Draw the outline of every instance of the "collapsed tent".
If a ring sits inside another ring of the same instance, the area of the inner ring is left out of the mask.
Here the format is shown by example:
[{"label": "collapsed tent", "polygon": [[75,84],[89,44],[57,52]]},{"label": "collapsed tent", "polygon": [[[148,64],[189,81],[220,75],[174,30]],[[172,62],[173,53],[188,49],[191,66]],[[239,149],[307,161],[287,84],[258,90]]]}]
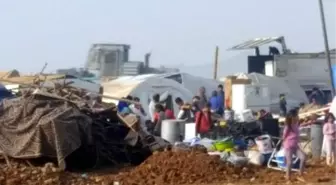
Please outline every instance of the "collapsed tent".
[{"label": "collapsed tent", "polygon": [[[173,109],[176,115],[178,111],[178,106],[174,103],[175,98],[179,97],[186,101],[191,101],[193,95],[190,91],[185,88],[180,84],[173,80],[162,78],[154,77],[150,76],[140,75],[141,76],[129,77],[124,77],[111,81],[102,83],[104,91],[102,94],[119,98],[125,97],[129,95],[140,98],[140,102],[148,115],[148,106],[154,94],[160,94],[160,100],[165,102],[168,108]],[[112,102],[117,104],[117,101],[112,100],[103,98],[103,102]]]},{"label": "collapsed tent", "polygon": [[65,168],[65,158],[70,154],[80,147],[82,143],[81,138],[85,138],[87,141],[92,142],[91,135],[86,133],[91,133],[91,128],[92,120],[87,116],[80,113],[79,109],[74,108],[75,106],[67,103],[63,100],[52,99],[47,100],[45,96],[41,96],[34,98],[19,98],[11,100],[4,100],[2,104],[0,115],[0,124],[2,128],[0,131],[0,147],[5,153],[14,158],[36,158],[44,156],[55,157],[61,167]]},{"label": "collapsed tent", "polygon": [[239,78],[244,79],[251,79],[252,83],[253,84],[266,85],[268,88],[270,93],[271,103],[270,107],[272,111],[276,111],[276,113],[279,109],[279,96],[280,94],[284,94],[286,95],[287,107],[290,108],[298,107],[300,103],[308,103],[308,99],[304,91],[297,81],[284,78],[266,76],[258,73],[254,73],[246,74],[243,73],[236,75],[239,80]]},{"label": "collapsed tent", "polygon": [[92,112],[89,108],[83,107],[79,108],[76,103],[54,96],[48,93],[38,92],[32,95],[25,95],[21,97],[13,99],[5,99],[1,105],[0,110],[0,151],[12,158],[21,159],[36,159],[47,158],[57,162],[59,167],[64,169],[76,166],[80,169],[90,168],[105,164],[132,163],[140,163],[150,155],[150,150],[144,144],[143,139],[139,140],[139,135],[126,126],[127,120],[120,117],[113,108],[100,112]]}]

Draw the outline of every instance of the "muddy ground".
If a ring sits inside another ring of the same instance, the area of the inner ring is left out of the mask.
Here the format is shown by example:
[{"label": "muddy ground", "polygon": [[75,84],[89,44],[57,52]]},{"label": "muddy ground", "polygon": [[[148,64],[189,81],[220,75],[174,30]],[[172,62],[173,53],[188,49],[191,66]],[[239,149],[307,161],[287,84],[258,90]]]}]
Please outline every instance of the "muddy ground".
[{"label": "muddy ground", "polygon": [[[3,160],[0,164],[0,185],[38,185],[43,184],[48,185],[145,185],[202,185],[249,184],[273,184],[282,185],[287,183],[282,172],[262,167],[253,166],[235,167],[219,160],[217,156],[210,156],[205,153],[197,151],[189,152],[181,151],[175,152],[173,151],[157,152],[140,165],[136,167],[126,166],[116,168],[77,173],[71,172],[62,172],[52,164],[48,163],[43,167],[31,167],[25,163],[11,161],[12,168],[9,168]],[[310,184],[314,185],[335,184],[335,168],[327,167],[324,165],[324,161],[318,160],[309,160],[303,179],[305,182],[298,180],[296,174],[293,173],[292,184]]]}]

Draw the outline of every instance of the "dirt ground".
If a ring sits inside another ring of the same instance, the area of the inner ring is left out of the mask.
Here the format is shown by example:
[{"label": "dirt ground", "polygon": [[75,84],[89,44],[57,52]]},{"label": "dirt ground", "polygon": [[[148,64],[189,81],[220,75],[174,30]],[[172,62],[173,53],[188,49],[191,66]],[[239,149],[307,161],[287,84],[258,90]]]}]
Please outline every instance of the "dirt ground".
[{"label": "dirt ground", "polygon": [[[140,165],[135,167],[126,166],[110,169],[81,173],[61,172],[49,162],[43,167],[31,167],[24,163],[11,162],[13,168],[9,168],[4,162],[0,162],[0,185],[38,185],[42,184],[47,185],[224,185],[257,184],[282,185],[287,184],[283,172],[256,166],[235,167],[221,161],[215,156],[210,156],[203,152],[195,151],[191,152],[181,151],[175,152],[173,151],[157,152]],[[296,174],[293,173],[292,184],[319,185],[328,185],[335,184],[335,168],[327,167],[324,165],[324,161],[318,160],[309,160],[305,173],[303,177],[305,182],[298,180]]]}]

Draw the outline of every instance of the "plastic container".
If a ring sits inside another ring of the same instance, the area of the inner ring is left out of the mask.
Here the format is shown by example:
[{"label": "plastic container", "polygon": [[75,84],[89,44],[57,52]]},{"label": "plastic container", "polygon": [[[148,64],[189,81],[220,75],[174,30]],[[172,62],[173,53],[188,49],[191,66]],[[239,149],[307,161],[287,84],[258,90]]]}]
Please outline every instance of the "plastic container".
[{"label": "plastic container", "polygon": [[161,137],[166,140],[172,144],[173,144],[176,142],[180,141],[181,131],[181,124],[185,125],[184,124],[184,122],[180,120],[164,120],[162,121],[161,130]]},{"label": "plastic container", "polygon": [[263,154],[271,153],[273,152],[272,143],[271,137],[268,135],[264,135],[260,136],[256,138],[255,139],[256,144],[260,153]]},{"label": "plastic container", "polygon": [[[276,155],[275,155],[278,167],[285,168],[286,166],[285,154],[284,149],[282,149],[278,151]],[[300,165],[300,160],[296,157],[293,154],[292,163],[292,168],[298,169]]]},{"label": "plastic container", "polygon": [[218,151],[225,151],[231,149],[235,148],[234,147],[234,143],[231,141],[218,141],[213,144],[215,150]]},{"label": "plastic container", "polygon": [[311,140],[312,138],[311,145],[312,153],[313,157],[317,158],[321,157],[321,153],[323,144],[323,128],[322,124],[313,124],[311,127],[310,134]]}]

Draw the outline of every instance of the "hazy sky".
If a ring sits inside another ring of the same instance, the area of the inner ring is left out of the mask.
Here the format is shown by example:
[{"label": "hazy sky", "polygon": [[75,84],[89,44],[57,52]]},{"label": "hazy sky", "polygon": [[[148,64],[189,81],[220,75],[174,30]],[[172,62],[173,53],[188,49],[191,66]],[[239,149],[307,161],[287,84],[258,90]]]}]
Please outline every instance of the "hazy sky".
[{"label": "hazy sky", "polygon": [[[216,45],[220,46],[220,75],[240,71],[246,70],[245,53],[225,51],[231,46],[255,37],[284,35],[289,48],[298,52],[309,52],[320,51],[324,49],[318,6],[318,0],[192,0],[20,0],[0,0],[0,49],[1,71],[17,68],[21,72],[37,72],[42,68],[44,63],[48,62],[47,72],[54,71],[58,68],[77,67],[82,67],[86,60],[88,50],[91,44],[99,42],[131,44],[130,60],[143,60],[143,55],[147,52],[152,51],[151,65],[156,66],[164,65],[181,67],[185,71],[204,76],[211,76],[214,51]],[[331,49],[335,47],[335,39],[336,5],[335,0],[324,0],[326,18]],[[197,66],[191,68],[185,66]]]}]

